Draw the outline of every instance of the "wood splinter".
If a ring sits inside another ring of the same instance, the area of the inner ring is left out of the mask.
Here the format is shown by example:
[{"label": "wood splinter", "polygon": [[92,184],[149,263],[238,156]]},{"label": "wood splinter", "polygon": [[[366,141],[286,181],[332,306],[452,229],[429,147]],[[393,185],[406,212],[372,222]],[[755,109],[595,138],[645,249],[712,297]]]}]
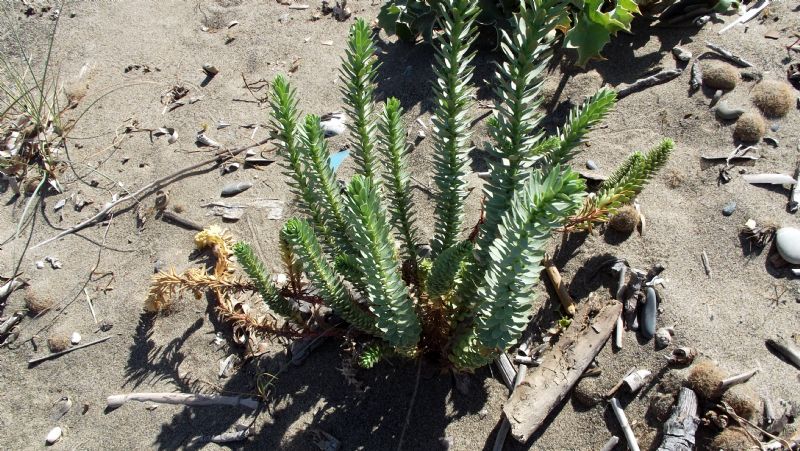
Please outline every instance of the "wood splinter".
[{"label": "wood splinter", "polygon": [[576,310],[575,304],[573,299],[569,293],[565,284],[564,284],[560,274],[550,258],[546,255],[543,262],[547,275],[555,288],[560,301],[564,309],[570,317],[575,316]]},{"label": "wood splinter", "polygon": [[252,409],[257,409],[260,404],[256,399],[237,396],[230,396],[210,394],[163,393],[132,393],[128,394],[112,395],[107,398],[107,407],[112,408],[119,407],[128,401],[150,402],[168,404],[174,404],[196,406],[225,405],[232,406],[243,406]]},{"label": "wood splinter", "polygon": [[758,373],[758,369],[753,369],[753,370],[737,375],[733,376],[723,379],[720,383],[720,390],[723,391],[734,385],[740,384],[746,382],[750,379],[757,373]]},{"label": "wood splinter", "polygon": [[679,68],[662,71],[650,76],[637,80],[630,84],[622,88],[617,91],[617,98],[621,99],[633,93],[648,87],[667,82],[682,74],[683,70]]}]

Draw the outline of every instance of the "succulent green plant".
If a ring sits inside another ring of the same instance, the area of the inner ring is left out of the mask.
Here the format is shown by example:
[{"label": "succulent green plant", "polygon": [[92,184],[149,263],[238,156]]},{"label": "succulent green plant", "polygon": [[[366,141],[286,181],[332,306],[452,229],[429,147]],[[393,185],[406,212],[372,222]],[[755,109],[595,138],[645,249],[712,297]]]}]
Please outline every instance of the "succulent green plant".
[{"label": "succulent green plant", "polygon": [[[272,287],[248,245],[239,242],[233,250],[271,310],[302,327],[308,319],[299,314],[298,299],[312,297],[331,308],[345,322],[368,337],[358,363],[371,368],[386,351],[409,357],[430,355],[461,372],[479,368],[516,343],[535,304],[533,285],[537,283],[549,236],[582,208],[612,208],[630,200],[665,159],[668,151],[643,155],[619,170],[596,199],[611,199],[588,204],[584,181],[566,164],[593,125],[603,118],[615,104],[615,92],[603,89],[570,114],[567,123],[549,138],[540,131],[539,92],[552,49],[553,31],[568,14],[565,0],[526,0],[519,3],[512,30],[501,34],[504,62],[497,64],[494,116],[490,119],[490,176],[484,187],[485,212],[471,237],[463,237],[470,145],[470,109],[474,94],[471,63],[479,8],[476,0],[442,0],[438,2],[441,33],[437,38],[434,126],[433,136],[434,226],[430,256],[417,253],[420,237],[409,182],[406,135],[399,100],[387,99],[380,113],[374,99],[376,63],[368,26],[360,18],[352,27],[342,71],[344,101],[351,117],[350,138],[358,172],[342,190],[329,165],[329,156],[317,116],[310,115],[301,120],[295,91],[283,76],[275,77],[271,94],[272,124],[302,217],[290,219],[280,233],[282,255],[290,279],[286,287]],[[301,271],[306,274],[310,287],[302,286]]]}]

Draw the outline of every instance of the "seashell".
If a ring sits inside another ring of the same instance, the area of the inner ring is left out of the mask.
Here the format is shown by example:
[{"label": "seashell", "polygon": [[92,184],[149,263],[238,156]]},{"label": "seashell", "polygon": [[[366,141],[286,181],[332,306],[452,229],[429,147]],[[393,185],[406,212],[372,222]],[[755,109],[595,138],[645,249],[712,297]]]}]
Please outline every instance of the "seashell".
[{"label": "seashell", "polygon": [[236,182],[224,186],[222,189],[221,194],[223,197],[227,197],[234,196],[245,191],[249,189],[253,186],[251,182]]},{"label": "seashell", "polygon": [[329,137],[339,135],[345,132],[346,128],[345,124],[346,120],[344,112],[333,112],[322,116],[320,119],[320,125],[323,130],[326,137]]},{"label": "seashell", "polygon": [[222,147],[222,145],[214,140],[210,138],[202,132],[199,132],[196,137],[196,143],[202,145],[212,147]]},{"label": "seashell", "polygon": [[52,445],[59,441],[62,436],[62,429],[59,427],[55,427],[49,431],[45,439],[47,445]]},{"label": "seashell", "polygon": [[243,347],[247,342],[248,338],[247,330],[240,325],[234,325],[232,333],[232,338],[235,343]]},{"label": "seashell", "polygon": [[678,347],[672,351],[672,353],[669,359],[669,363],[675,365],[687,365],[691,364],[697,355],[697,351],[693,348],[689,347]]},{"label": "seashell", "polygon": [[671,343],[672,339],[672,333],[670,329],[662,327],[657,330],[655,334],[655,341],[656,349],[662,349],[666,347]]},{"label": "seashell", "polygon": [[56,421],[60,420],[63,416],[67,414],[71,408],[73,403],[71,399],[67,396],[64,396],[54,403],[51,411],[50,420],[52,421]]},{"label": "seashell", "polygon": [[623,379],[623,383],[631,394],[638,392],[644,385],[652,373],[648,370],[644,369],[642,370],[638,370],[633,372],[624,378]]},{"label": "seashell", "polygon": [[225,174],[231,173],[239,169],[240,168],[240,164],[235,162],[223,165],[222,169],[222,173]]},{"label": "seashell", "polygon": [[70,337],[70,341],[72,345],[76,345],[79,344],[82,338],[80,333],[78,331],[74,331],[71,335]]}]

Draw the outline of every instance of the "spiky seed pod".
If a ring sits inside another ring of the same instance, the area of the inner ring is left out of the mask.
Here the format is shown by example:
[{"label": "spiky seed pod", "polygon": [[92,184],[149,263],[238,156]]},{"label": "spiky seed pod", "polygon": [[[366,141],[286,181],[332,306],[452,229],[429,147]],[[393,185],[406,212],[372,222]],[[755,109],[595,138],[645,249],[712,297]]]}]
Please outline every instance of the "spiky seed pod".
[{"label": "spiky seed pod", "polygon": [[763,112],[766,117],[773,118],[779,118],[785,116],[792,108],[795,102],[795,90],[788,84],[782,81],[770,80],[764,80],[755,86],[751,94],[753,103]]},{"label": "spiky seed pod", "polygon": [[340,79],[343,84],[342,91],[348,115],[352,119],[349,124],[354,159],[362,175],[377,181],[378,165],[377,153],[374,148],[376,129],[374,114],[374,97],[375,81],[378,65],[375,58],[375,47],[373,43],[370,27],[363,18],[358,18],[351,28],[347,48],[340,72]]},{"label": "spiky seed pod", "polygon": [[53,335],[47,338],[48,349],[53,353],[59,352],[63,351],[67,349],[71,346],[70,338],[65,335]]},{"label": "spiky seed pod", "polygon": [[735,125],[733,134],[734,138],[744,142],[758,142],[764,135],[766,131],[766,124],[760,113],[756,111],[749,111],[740,116]]},{"label": "spiky seed pod", "polygon": [[278,146],[281,154],[284,158],[285,175],[289,177],[289,185],[296,197],[300,210],[309,215],[312,223],[321,236],[328,237],[322,208],[323,204],[320,194],[313,189],[309,174],[304,165],[305,154],[302,143],[306,140],[303,127],[299,123],[299,116],[295,89],[291,87],[287,79],[280,75],[273,80],[271,93],[269,100],[272,111],[271,118],[271,126],[278,138]]},{"label": "spiky seed pod", "polygon": [[234,245],[233,250],[239,263],[253,282],[262,299],[270,309],[287,319],[291,319],[298,324],[303,324],[303,323],[298,311],[294,309],[287,299],[280,295],[274,286],[270,281],[266,270],[260,260],[257,258],[249,245],[243,242],[238,242]]},{"label": "spiky seed pod", "polygon": [[469,171],[469,156],[470,120],[468,113],[474,97],[474,88],[470,82],[473,71],[471,63],[475,54],[470,48],[476,37],[475,19],[480,10],[475,0],[444,0],[438,3],[440,27],[444,32],[439,36],[436,51],[437,65],[433,68],[437,79],[433,86],[437,102],[437,106],[432,119],[434,130],[434,180],[436,187],[434,236],[431,243],[434,255],[437,255],[457,242],[464,216],[464,200],[467,194],[467,175]]},{"label": "spiky seed pod", "polygon": [[726,390],[722,396],[721,400],[726,403],[740,416],[750,420],[758,417],[757,414],[759,412],[761,403],[759,397],[751,386],[747,384],[735,385]]},{"label": "spiky seed pod", "polygon": [[382,152],[386,167],[384,178],[386,188],[385,194],[390,203],[388,208],[391,215],[392,223],[399,233],[405,258],[410,259],[416,264],[417,260],[416,245],[418,241],[418,232],[415,222],[415,215],[408,172],[407,157],[408,148],[405,139],[406,135],[402,120],[403,111],[397,98],[392,98],[387,99],[379,125],[381,146],[380,151]]},{"label": "spiky seed pod", "polygon": [[729,90],[735,87],[739,78],[738,70],[729,64],[720,62],[715,62],[703,68],[703,74],[702,78],[703,84],[709,87],[709,88]]},{"label": "spiky seed pod", "polygon": [[456,245],[447,249],[438,256],[434,262],[430,275],[427,280],[426,286],[428,295],[433,298],[441,296],[449,292],[454,288],[456,281],[456,277],[461,267],[462,263],[472,251],[473,247],[472,243],[468,241],[462,241]]},{"label": "spiky seed pod", "polygon": [[25,291],[24,299],[25,305],[29,313],[33,315],[37,315],[50,309],[56,304],[51,298],[39,296],[36,292],[29,288]]},{"label": "spiky seed pod", "polygon": [[327,304],[341,317],[360,330],[381,337],[380,331],[375,327],[375,317],[360,307],[349,295],[343,285],[340,276],[334,269],[324,256],[322,249],[310,225],[304,220],[292,218],[284,226],[282,233],[286,240],[291,243],[303,263],[304,269],[312,281],[313,285],[319,289]]},{"label": "spiky seed pod", "polygon": [[633,205],[627,204],[618,209],[617,213],[610,218],[609,225],[612,229],[622,233],[630,233],[634,231],[640,220],[640,214]]},{"label": "spiky seed pod", "polygon": [[704,360],[692,366],[687,381],[687,385],[696,392],[700,396],[708,400],[716,400],[721,396],[720,383],[726,377],[726,373],[715,364],[709,360]]},{"label": "spiky seed pod", "polygon": [[406,349],[412,348],[418,342],[421,329],[408,289],[401,278],[394,256],[394,242],[390,235],[390,229],[384,208],[381,206],[377,188],[371,180],[360,175],[355,175],[348,186],[347,211],[352,239],[359,251],[354,257],[362,271],[368,299],[375,317],[375,324],[384,339],[397,348]]}]

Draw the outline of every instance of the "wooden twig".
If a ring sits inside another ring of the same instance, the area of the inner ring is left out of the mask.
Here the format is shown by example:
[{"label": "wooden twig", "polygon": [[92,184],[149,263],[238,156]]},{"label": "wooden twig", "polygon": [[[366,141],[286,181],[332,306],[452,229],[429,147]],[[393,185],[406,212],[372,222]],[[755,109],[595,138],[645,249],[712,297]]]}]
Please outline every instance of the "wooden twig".
[{"label": "wooden twig", "polygon": [[511,433],[517,441],[524,442],[539,428],[552,410],[566,397],[611,335],[616,320],[622,309],[622,305],[614,300],[601,306],[597,314],[589,319],[590,309],[594,308],[588,304],[581,304],[578,308],[575,318],[556,344],[543,354],[540,366],[529,369],[527,375],[504,406],[503,411],[511,426]]},{"label": "wooden twig", "polygon": [[193,444],[214,443],[230,443],[245,440],[253,434],[252,428],[246,428],[239,431],[227,432],[216,435],[206,435],[194,438],[189,442]]},{"label": "wooden twig", "polygon": [[512,364],[511,361],[506,353],[502,353],[502,354],[495,358],[494,362],[501,375],[503,381],[509,390],[513,390],[514,384],[514,380],[516,379],[517,373]]},{"label": "wooden twig", "polygon": [[706,274],[710,279],[712,273],[709,260],[705,250],[703,250],[701,256],[702,261]]},{"label": "wooden twig", "polygon": [[674,409],[672,414],[664,425],[663,439],[657,451],[691,451],[695,449],[695,436],[700,420],[697,415],[698,401],[696,394],[690,388],[682,387],[679,395],[678,402]]},{"label": "wooden twig", "polygon": [[616,398],[610,398],[609,404],[618,421],[626,439],[629,451],[639,451],[639,448],[637,440],[622,408],[619,402]]},{"label": "wooden twig", "polygon": [[203,226],[195,222],[181,216],[171,211],[166,210],[161,213],[162,220],[165,220],[191,230],[201,231],[205,228]]},{"label": "wooden twig", "polygon": [[93,305],[92,301],[89,295],[88,290],[85,286],[83,290],[83,291],[85,295],[87,303],[89,307],[93,320],[96,326],[98,324],[95,311]]},{"label": "wooden twig", "polygon": [[54,353],[41,357],[32,359],[28,361],[28,365],[34,365],[44,361],[64,355],[80,349],[88,347],[105,341],[111,338],[111,336],[107,336],[81,345],[75,346],[59,352]]},{"label": "wooden twig", "polygon": [[107,398],[107,403],[108,407],[113,408],[119,407],[128,401],[150,402],[166,404],[174,404],[196,406],[225,405],[232,406],[243,406],[252,409],[257,409],[260,404],[257,399],[237,396],[230,396],[211,394],[162,393],[131,393],[129,394],[112,395]]},{"label": "wooden twig", "polygon": [[558,270],[553,263],[549,256],[545,256],[543,263],[547,274],[557,293],[559,299],[564,309],[571,318],[575,315],[576,309],[574,301],[569,293],[565,284],[564,283]]},{"label": "wooden twig", "polygon": [[139,202],[140,198],[145,196],[156,190],[160,189],[179,178],[197,169],[210,164],[218,165],[250,149],[266,144],[271,139],[267,138],[254,144],[243,147],[237,149],[220,151],[215,157],[184,168],[178,171],[158,179],[145,185],[135,192],[122,197],[112,202],[106,203],[104,207],[95,215],[74,226],[64,230],[53,236],[31,247],[31,249],[35,249],[65,236],[81,230],[101,220],[107,216],[111,210],[118,206],[132,201]]},{"label": "wooden twig", "polygon": [[706,42],[706,46],[721,56],[725,59],[738,65],[745,67],[754,67],[753,64],[732,53],[726,49],[716,45],[710,42]]},{"label": "wooden twig", "polygon": [[409,407],[406,416],[403,428],[397,442],[397,451],[401,451],[404,437],[410,423],[413,409],[418,390],[420,380],[421,372],[422,359],[419,359],[414,389],[412,395],[411,399],[409,403]]},{"label": "wooden twig", "polygon": [[630,84],[622,88],[617,91],[617,98],[621,99],[633,93],[648,87],[667,82],[680,75],[684,70],[677,68],[662,71],[650,76],[637,80]]}]

